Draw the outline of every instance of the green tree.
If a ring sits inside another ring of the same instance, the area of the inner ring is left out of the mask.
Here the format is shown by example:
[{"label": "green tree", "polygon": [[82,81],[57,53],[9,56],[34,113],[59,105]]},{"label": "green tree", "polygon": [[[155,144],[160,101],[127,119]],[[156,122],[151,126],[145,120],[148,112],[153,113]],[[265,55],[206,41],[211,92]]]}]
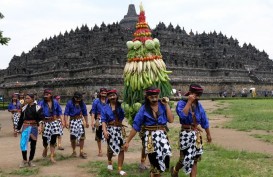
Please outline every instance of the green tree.
[{"label": "green tree", "polygon": [[[4,37],[2,33],[4,32],[0,30],[0,44],[3,45],[7,45],[10,40],[10,38],[6,37]],[[4,18],[4,16],[0,11],[0,19]]]}]

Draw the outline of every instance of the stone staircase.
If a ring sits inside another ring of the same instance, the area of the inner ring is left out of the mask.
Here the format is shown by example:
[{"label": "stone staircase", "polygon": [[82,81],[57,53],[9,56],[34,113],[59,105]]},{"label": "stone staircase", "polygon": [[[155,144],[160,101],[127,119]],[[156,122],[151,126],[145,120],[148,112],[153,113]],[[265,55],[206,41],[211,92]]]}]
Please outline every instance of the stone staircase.
[{"label": "stone staircase", "polygon": [[248,76],[249,76],[251,80],[252,80],[256,83],[260,83],[263,82],[263,78],[258,77],[254,72],[250,72]]}]

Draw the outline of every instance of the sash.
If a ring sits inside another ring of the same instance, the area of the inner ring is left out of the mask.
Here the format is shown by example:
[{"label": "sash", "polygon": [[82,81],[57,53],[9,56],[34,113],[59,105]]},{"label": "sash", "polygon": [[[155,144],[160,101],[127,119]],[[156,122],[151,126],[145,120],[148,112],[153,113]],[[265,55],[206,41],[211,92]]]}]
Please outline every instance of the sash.
[{"label": "sash", "polygon": [[27,128],[23,130],[22,135],[21,133],[20,147],[22,151],[27,151],[28,146],[28,142],[29,140],[32,127],[33,126],[28,126]]}]

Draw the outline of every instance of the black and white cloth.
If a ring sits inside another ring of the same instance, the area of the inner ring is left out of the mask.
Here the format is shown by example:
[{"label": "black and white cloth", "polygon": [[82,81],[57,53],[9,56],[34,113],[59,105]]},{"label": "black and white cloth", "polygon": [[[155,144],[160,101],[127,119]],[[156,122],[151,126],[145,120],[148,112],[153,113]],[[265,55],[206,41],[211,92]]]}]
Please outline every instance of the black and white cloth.
[{"label": "black and white cloth", "polygon": [[49,143],[51,139],[51,136],[54,135],[63,135],[63,130],[61,124],[59,120],[54,120],[56,121],[49,122],[45,122],[44,126],[43,137],[46,137],[47,138],[47,142]]},{"label": "black and white cloth", "polygon": [[184,159],[182,163],[183,165],[182,170],[187,174],[191,173],[193,164],[194,164],[194,158],[198,155],[204,154],[203,153],[203,149],[201,145],[201,148],[196,148],[196,141],[197,137],[196,135],[196,131],[181,131],[180,134],[180,150],[184,152]]},{"label": "black and white cloth", "polygon": [[107,130],[109,134],[109,138],[108,143],[109,147],[110,147],[115,155],[118,155],[120,152],[125,142],[123,139],[122,134],[122,129],[121,127],[109,126],[108,125]]},{"label": "black and white cloth", "polygon": [[59,125],[61,129],[61,134],[60,134],[62,137],[63,133],[63,125],[61,119],[57,120],[59,121]]},{"label": "black and white cloth", "polygon": [[82,135],[83,133],[84,135],[83,123],[82,119],[71,119],[70,122],[70,134],[75,136],[78,139],[76,140],[80,140],[80,139]]},{"label": "black and white cloth", "polygon": [[99,126],[102,126],[102,122],[100,118],[99,119]]},{"label": "black and white cloth", "polygon": [[15,129],[17,128],[20,116],[20,113],[16,112],[13,114],[13,125]]},{"label": "black and white cloth", "polygon": [[[167,136],[166,132],[162,130],[157,130],[151,132],[153,142],[154,150],[157,154],[157,160],[158,160],[161,171],[165,171],[166,170],[166,166],[164,162],[166,156],[172,156],[171,149]],[[150,133],[149,131],[145,131],[144,137],[145,143],[145,152],[147,155],[148,151],[147,149],[148,143],[148,137]],[[151,151],[150,153],[152,153]]]}]

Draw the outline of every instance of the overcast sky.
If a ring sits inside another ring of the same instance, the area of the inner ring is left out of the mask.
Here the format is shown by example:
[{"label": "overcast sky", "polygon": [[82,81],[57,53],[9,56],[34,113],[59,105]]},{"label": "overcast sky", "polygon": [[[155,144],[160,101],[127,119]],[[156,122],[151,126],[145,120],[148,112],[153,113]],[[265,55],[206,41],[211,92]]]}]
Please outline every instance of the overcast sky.
[{"label": "overcast sky", "polygon": [[[68,31],[84,24],[87,24],[89,28],[93,27],[95,24],[100,25],[103,21],[107,24],[120,21],[127,12],[129,4],[134,4],[138,14],[140,1],[138,0],[0,0],[0,12],[6,17],[0,21],[0,29],[4,35],[12,39],[7,46],[0,45],[0,69],[5,69],[14,55],[20,55],[23,51],[27,53],[43,39]],[[143,5],[146,13],[146,19],[152,29],[161,21],[167,25],[171,22],[175,27],[178,23],[182,28],[183,26],[188,34],[192,28],[194,32],[202,33],[203,31],[208,32],[212,31],[221,32],[228,37],[232,36],[238,40],[241,47],[245,43],[250,43],[261,51],[264,50],[268,53],[269,58],[273,59],[273,0],[142,0]]]}]

